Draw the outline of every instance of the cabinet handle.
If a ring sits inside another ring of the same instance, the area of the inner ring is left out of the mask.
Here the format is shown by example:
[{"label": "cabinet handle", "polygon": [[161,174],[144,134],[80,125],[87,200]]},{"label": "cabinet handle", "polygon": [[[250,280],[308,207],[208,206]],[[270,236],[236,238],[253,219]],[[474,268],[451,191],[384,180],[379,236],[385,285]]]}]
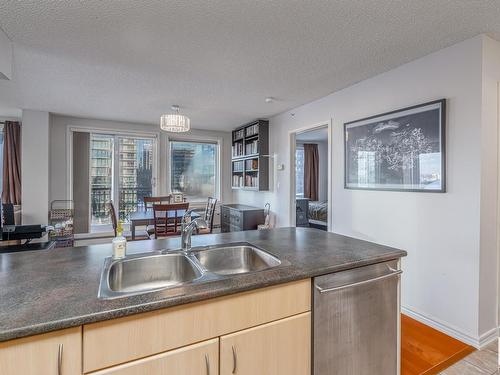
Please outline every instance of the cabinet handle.
[{"label": "cabinet handle", "polygon": [[232,374],[235,374],[237,370],[237,357],[236,350],[234,346],[232,346],[233,361],[233,365]]},{"label": "cabinet handle", "polygon": [[209,357],[206,353],[205,355],[206,371],[207,375],[210,375],[210,366]]},{"label": "cabinet handle", "polygon": [[403,270],[397,270],[389,269],[393,272],[380,276],[370,279],[357,282],[351,284],[347,284],[334,287],[330,288],[323,288],[317,285],[315,285],[315,287],[318,291],[320,293],[324,293],[336,291],[357,286],[359,286],[378,281],[402,274]]},{"label": "cabinet handle", "polygon": [[63,344],[59,344],[58,349],[58,355],[57,362],[58,360],[57,367],[57,373],[58,375],[62,375],[62,369],[63,351]]}]

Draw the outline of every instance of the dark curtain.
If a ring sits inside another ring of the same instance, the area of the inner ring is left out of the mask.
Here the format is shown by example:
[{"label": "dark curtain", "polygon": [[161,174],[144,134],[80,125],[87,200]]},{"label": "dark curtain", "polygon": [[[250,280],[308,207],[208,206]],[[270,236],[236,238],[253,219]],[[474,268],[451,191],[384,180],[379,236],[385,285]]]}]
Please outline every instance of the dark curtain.
[{"label": "dark curtain", "polygon": [[319,170],[319,159],[318,144],[304,144],[304,198],[308,198],[313,201],[318,201]]},{"label": "dark curtain", "polygon": [[73,189],[74,211],[74,219],[73,221],[74,233],[90,233],[89,222],[90,209],[89,200],[89,184],[90,178],[89,171],[90,149],[90,133],[86,132],[74,132],[73,133]]},{"label": "dark curtain", "polygon": [[6,121],[4,127],[3,163],[3,178],[2,203],[10,203],[16,205],[21,205],[21,162],[20,158],[21,146],[21,127],[19,122],[10,121]]}]

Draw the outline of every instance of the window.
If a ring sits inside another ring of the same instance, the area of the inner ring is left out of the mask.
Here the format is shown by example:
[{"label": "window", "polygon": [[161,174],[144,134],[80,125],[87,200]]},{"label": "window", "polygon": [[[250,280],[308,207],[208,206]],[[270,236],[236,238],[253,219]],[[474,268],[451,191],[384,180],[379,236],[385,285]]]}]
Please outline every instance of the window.
[{"label": "window", "polygon": [[112,200],[121,220],[128,223],[130,213],[144,209],[143,197],[152,196],[154,187],[154,154],[155,140],[151,138],[143,138],[115,135],[91,134],[90,139],[90,183],[91,187],[90,192],[91,218],[92,231],[100,231],[99,227],[106,228],[111,224],[110,217],[105,204]]},{"label": "window", "polygon": [[296,196],[300,198],[304,197],[304,148],[301,146],[297,146],[296,151],[295,159],[296,161],[295,165],[296,177]]},{"label": "window", "polygon": [[219,147],[218,143],[214,143],[190,141],[170,141],[170,190],[174,193],[183,193],[188,201],[197,202],[206,201],[207,197],[216,197],[219,191],[218,182],[218,157]]}]

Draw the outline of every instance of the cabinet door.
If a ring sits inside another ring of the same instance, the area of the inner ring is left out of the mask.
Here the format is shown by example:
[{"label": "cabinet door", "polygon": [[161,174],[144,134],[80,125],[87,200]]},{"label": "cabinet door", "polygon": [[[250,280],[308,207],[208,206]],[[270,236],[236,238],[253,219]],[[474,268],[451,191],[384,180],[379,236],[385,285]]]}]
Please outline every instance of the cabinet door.
[{"label": "cabinet door", "polygon": [[81,374],[82,363],[81,358],[81,327],[77,327],[60,331],[5,342],[0,344],[0,374],[5,375],[77,375]]},{"label": "cabinet door", "polygon": [[93,373],[93,375],[173,375],[218,375],[219,369],[219,341],[217,338],[207,341],[182,348],[131,362]]},{"label": "cabinet door", "polygon": [[227,207],[221,206],[221,232],[224,233],[228,232],[230,231],[229,227],[230,223],[229,214],[229,210]]},{"label": "cabinet door", "polygon": [[304,313],[299,315],[221,337],[221,346],[220,361],[221,375],[311,375],[311,322],[310,313]]}]

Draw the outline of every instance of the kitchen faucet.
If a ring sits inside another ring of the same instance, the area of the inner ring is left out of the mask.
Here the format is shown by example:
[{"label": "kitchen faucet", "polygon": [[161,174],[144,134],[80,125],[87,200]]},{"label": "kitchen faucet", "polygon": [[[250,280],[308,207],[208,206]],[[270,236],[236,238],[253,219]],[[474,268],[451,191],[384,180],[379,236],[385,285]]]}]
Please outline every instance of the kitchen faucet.
[{"label": "kitchen faucet", "polygon": [[187,252],[191,251],[191,239],[192,233],[194,229],[204,229],[208,228],[208,225],[204,219],[199,218],[193,219],[190,223],[186,223],[186,219],[191,215],[192,210],[187,210],[182,219],[181,234],[181,247],[182,251]]}]

